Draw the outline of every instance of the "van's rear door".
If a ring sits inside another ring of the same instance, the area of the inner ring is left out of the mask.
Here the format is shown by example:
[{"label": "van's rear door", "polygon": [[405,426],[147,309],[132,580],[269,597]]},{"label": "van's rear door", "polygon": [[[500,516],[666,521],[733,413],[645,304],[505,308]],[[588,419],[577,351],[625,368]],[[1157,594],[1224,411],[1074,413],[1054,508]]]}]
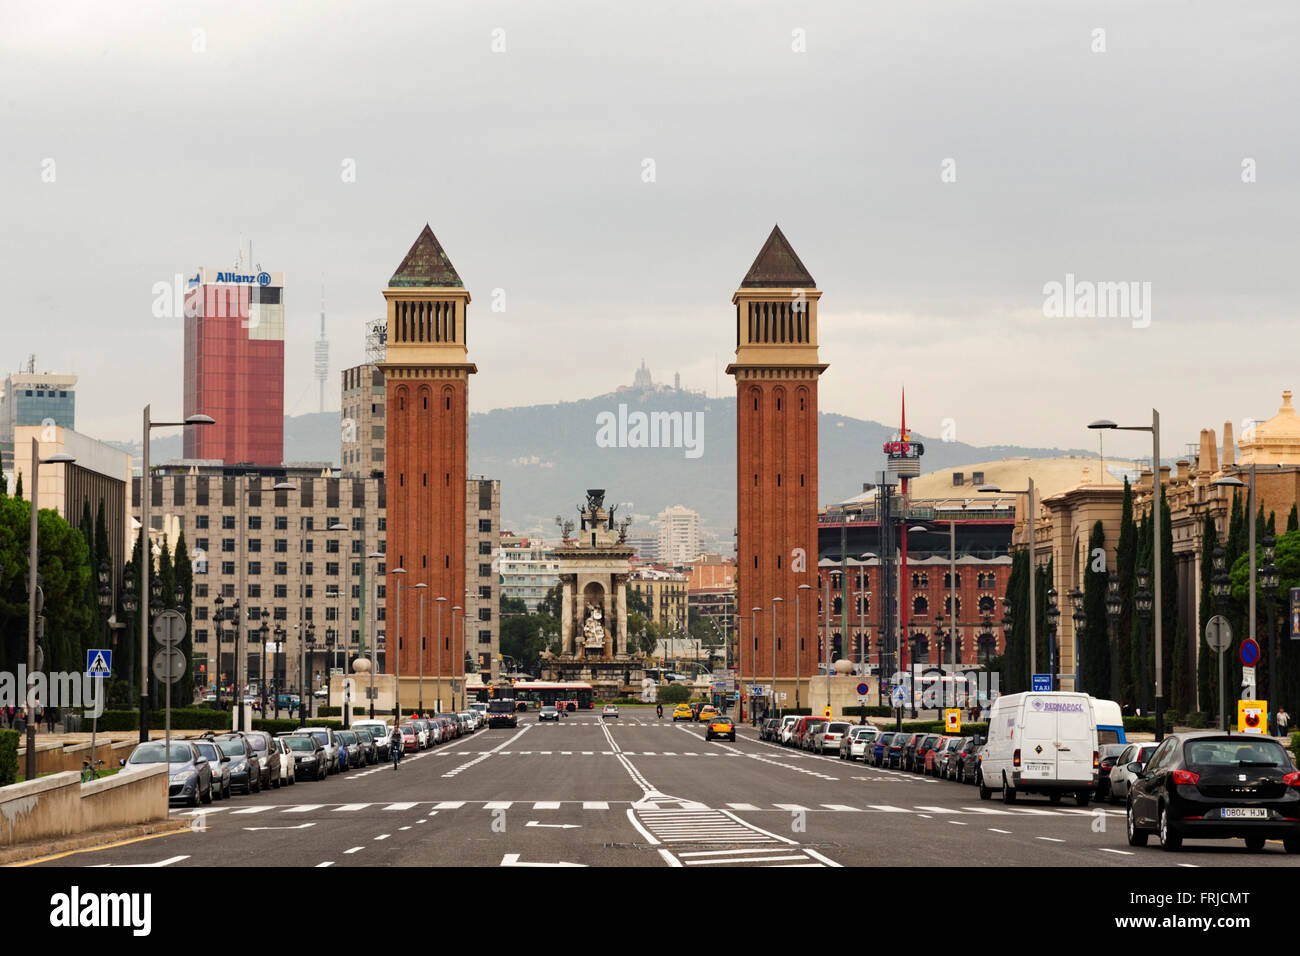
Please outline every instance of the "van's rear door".
[{"label": "van's rear door", "polygon": [[1086,700],[1078,698],[1060,700],[1056,714],[1056,724],[1057,778],[1064,781],[1091,782],[1093,771],[1093,753],[1096,748],[1095,732],[1090,708]]},{"label": "van's rear door", "polygon": [[1052,696],[1028,694],[1025,699],[1021,719],[1020,735],[1013,749],[1019,749],[1021,756],[1021,778],[1027,783],[1039,781],[1052,782],[1057,776],[1056,737],[1056,718]]}]

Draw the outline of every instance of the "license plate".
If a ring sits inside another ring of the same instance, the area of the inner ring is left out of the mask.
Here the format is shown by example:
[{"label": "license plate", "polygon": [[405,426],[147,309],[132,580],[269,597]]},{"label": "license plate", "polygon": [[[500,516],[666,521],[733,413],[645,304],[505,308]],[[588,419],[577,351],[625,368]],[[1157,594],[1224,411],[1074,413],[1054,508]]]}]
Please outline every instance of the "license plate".
[{"label": "license plate", "polygon": [[1027,771],[1031,773],[1046,774],[1051,772],[1053,764],[1041,762],[1029,762],[1027,765]]},{"label": "license plate", "polygon": [[1225,808],[1221,810],[1221,817],[1226,818],[1267,819],[1269,815],[1269,810],[1262,808]]}]

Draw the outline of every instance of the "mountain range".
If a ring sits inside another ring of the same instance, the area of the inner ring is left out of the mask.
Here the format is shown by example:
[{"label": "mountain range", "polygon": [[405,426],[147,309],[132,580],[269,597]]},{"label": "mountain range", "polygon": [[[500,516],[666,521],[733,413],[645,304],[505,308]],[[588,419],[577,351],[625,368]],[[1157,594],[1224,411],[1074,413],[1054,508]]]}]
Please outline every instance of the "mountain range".
[{"label": "mountain range", "polygon": [[[502,526],[518,533],[556,535],[555,516],[572,517],[587,488],[604,488],[607,501],[624,503],[620,511],[634,519],[630,535],[649,533],[649,521],[668,505],[681,504],[700,513],[702,537],[729,551],[735,516],[736,398],[714,397],[688,390],[654,386],[625,389],[580,401],[499,409],[470,415],[469,474],[501,479]],[[881,445],[896,434],[892,426],[837,414],[819,414],[819,498],[824,505],[857,495],[884,465]],[[339,463],[340,420],[337,411],[285,417],[285,461]],[[978,446],[932,438],[913,431],[913,438],[926,443],[923,469],[927,472],[1014,456],[1045,457],[1089,453],[1079,449],[1030,448],[1010,445]],[[163,464],[181,456],[181,437],[169,436],[153,440],[152,461]],[[678,439],[668,447],[650,447],[651,423],[656,437],[662,432]],[[139,443],[113,443],[139,457]]]}]

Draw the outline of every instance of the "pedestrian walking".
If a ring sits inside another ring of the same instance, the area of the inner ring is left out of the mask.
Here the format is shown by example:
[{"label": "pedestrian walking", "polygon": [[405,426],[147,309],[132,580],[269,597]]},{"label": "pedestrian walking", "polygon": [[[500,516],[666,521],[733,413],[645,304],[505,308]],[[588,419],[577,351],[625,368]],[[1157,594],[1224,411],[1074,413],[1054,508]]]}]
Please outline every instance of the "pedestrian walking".
[{"label": "pedestrian walking", "polygon": [[1278,736],[1282,737],[1286,737],[1288,733],[1289,721],[1290,723],[1289,715],[1283,707],[1279,707],[1275,719],[1277,727]]},{"label": "pedestrian walking", "polygon": [[49,733],[54,733],[56,719],[57,713],[55,708],[51,707],[45,709],[45,715]]}]

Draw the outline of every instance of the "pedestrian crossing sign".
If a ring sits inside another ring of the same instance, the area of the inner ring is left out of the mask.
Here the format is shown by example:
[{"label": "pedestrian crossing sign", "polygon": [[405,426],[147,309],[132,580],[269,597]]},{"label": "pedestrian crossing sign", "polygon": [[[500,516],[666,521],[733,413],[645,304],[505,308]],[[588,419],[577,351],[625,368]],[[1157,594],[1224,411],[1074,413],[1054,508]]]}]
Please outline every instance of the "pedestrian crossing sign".
[{"label": "pedestrian crossing sign", "polygon": [[107,649],[88,649],[86,672],[88,676],[108,676],[111,672],[111,665],[112,651]]}]

